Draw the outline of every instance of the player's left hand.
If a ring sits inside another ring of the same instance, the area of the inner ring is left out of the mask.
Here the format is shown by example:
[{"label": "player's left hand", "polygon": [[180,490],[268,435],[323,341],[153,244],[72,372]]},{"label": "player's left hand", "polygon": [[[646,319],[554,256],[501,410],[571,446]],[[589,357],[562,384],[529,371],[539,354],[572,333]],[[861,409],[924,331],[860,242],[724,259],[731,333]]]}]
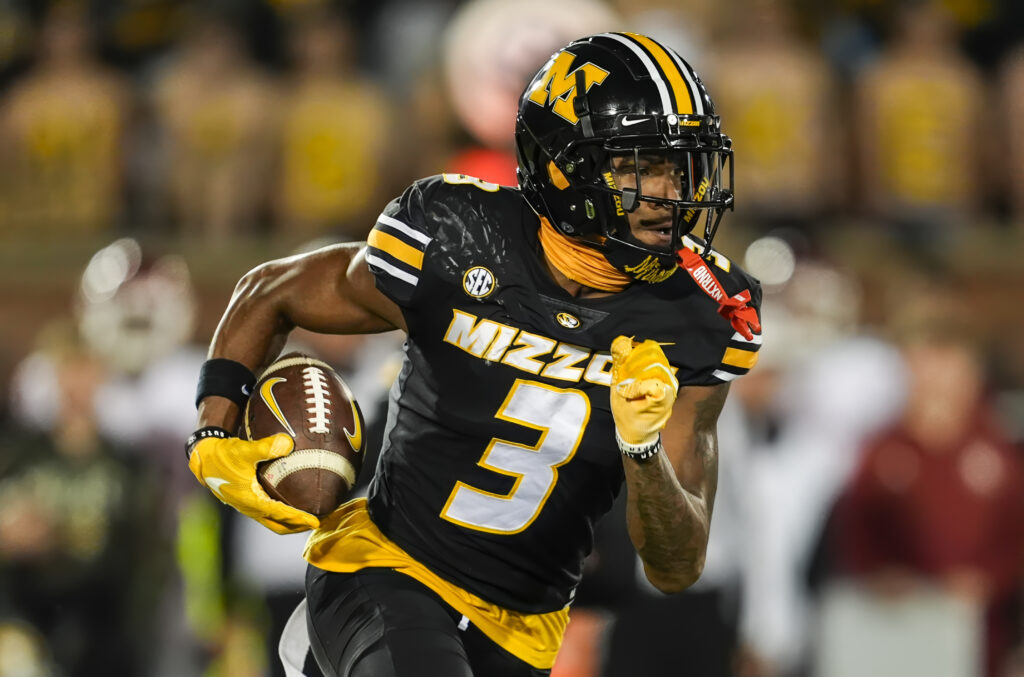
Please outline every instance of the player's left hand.
[{"label": "player's left hand", "polygon": [[612,366],[611,407],[618,435],[625,442],[631,445],[644,445],[654,443],[667,422],[677,395],[678,382],[660,345],[649,339],[639,343],[626,336],[618,336],[611,345]]},{"label": "player's left hand", "polygon": [[278,434],[260,440],[248,441],[237,438],[205,438],[194,445],[189,458],[189,468],[200,482],[209,488],[220,500],[279,534],[293,533],[318,528],[319,520],[315,515],[299,510],[270,497],[261,486],[257,477],[257,466],[260,462],[284,456],[291,452],[294,446],[293,438],[285,434]]}]

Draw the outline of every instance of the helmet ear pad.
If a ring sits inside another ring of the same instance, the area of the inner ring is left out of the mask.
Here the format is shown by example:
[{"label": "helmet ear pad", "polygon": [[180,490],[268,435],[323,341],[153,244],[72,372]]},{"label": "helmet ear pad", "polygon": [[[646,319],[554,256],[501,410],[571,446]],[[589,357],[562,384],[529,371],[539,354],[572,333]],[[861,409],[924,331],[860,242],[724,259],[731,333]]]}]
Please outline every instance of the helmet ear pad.
[{"label": "helmet ear pad", "polygon": [[609,156],[598,144],[582,144],[547,161],[544,185],[536,187],[541,198],[545,204],[559,203],[567,207],[558,211],[560,218],[554,225],[567,235],[625,236],[629,233],[628,221],[619,195],[613,192],[614,182],[609,183],[611,166]]},{"label": "helmet ear pad", "polygon": [[547,172],[552,185],[559,190],[564,190],[570,186],[570,183],[563,173],[554,162],[553,160],[549,160],[547,164]]}]

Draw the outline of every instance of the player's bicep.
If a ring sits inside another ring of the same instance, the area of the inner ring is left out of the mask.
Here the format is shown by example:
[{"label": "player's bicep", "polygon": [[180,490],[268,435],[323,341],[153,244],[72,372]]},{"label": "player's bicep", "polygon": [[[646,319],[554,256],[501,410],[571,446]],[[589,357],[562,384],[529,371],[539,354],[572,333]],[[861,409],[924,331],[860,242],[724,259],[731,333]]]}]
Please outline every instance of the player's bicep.
[{"label": "player's bicep", "polygon": [[395,302],[380,290],[375,276],[367,263],[368,247],[361,247],[351,261],[347,275],[347,282],[353,290],[354,296],[364,308],[374,315],[386,321],[388,325],[383,331],[395,328],[408,331],[405,318],[401,309]]},{"label": "player's bicep", "polygon": [[281,313],[290,325],[322,333],[348,334],[381,332],[397,328],[405,329],[404,319],[397,305],[378,290],[365,260],[365,250],[362,245],[352,243],[329,246],[290,260],[286,259],[281,263],[289,268],[282,281],[281,298]]},{"label": "player's bicep", "polygon": [[662,435],[665,451],[680,483],[687,490],[713,500],[717,479],[718,455],[717,422],[729,391],[729,383],[712,386],[684,386],[680,390],[670,418]]}]

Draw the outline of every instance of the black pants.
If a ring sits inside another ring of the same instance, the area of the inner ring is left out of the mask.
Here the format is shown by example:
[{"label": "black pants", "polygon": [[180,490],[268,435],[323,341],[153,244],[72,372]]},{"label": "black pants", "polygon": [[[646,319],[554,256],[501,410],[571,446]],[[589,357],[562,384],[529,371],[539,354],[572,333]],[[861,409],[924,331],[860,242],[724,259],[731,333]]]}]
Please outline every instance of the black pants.
[{"label": "black pants", "polygon": [[602,672],[602,677],[632,677],[636,675],[647,677],[729,677],[734,674],[733,663],[736,644],[735,600],[719,592],[703,591],[684,593],[665,597],[639,596],[635,602],[621,610],[612,632],[607,659]]},{"label": "black pants", "polygon": [[306,586],[308,610],[307,621],[312,652],[326,677],[544,677],[551,672],[534,668],[498,646],[472,625],[459,629],[463,617],[431,590],[414,579],[389,569],[373,568],[350,574],[327,572],[311,566],[307,569]]}]

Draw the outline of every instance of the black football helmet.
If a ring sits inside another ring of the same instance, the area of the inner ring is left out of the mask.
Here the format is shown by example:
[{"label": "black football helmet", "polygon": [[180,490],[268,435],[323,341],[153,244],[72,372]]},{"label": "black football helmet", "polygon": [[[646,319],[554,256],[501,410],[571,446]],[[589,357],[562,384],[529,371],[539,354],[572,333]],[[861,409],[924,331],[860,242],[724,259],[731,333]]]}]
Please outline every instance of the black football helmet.
[{"label": "black football helmet", "polygon": [[[703,221],[703,232],[698,231],[707,252],[725,210],[733,208],[731,142],[722,132],[720,121],[706,88],[690,66],[672,50],[645,36],[629,33],[605,33],[576,40],[554,54],[529,83],[520,100],[515,131],[519,186],[533,209],[563,233],[599,249],[615,267],[638,280],[653,282],[667,278],[678,266],[675,254],[683,245],[682,239]],[[671,213],[671,230],[660,230],[661,245],[642,243],[633,236],[627,215],[638,208],[642,200]]]}]

